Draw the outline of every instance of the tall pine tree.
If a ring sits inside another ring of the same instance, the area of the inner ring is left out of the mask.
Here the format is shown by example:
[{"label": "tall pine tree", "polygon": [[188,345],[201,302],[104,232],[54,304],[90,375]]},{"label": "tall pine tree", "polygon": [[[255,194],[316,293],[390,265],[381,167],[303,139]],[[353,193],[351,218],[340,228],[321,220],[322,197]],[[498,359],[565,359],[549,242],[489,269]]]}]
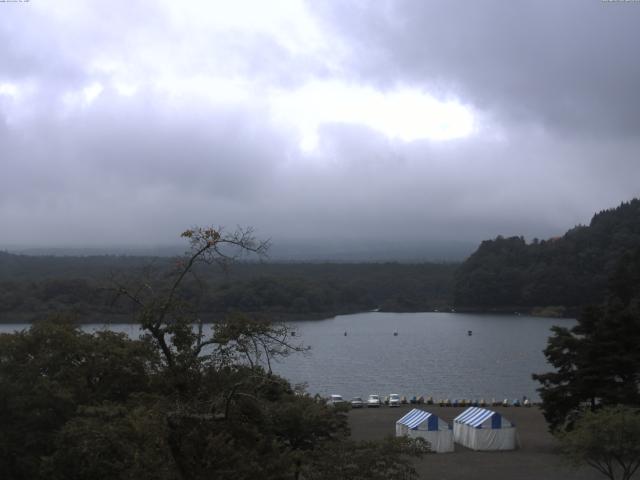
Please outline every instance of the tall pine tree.
[{"label": "tall pine tree", "polygon": [[544,414],[552,430],[571,428],[573,422],[585,410],[595,410],[601,406],[622,404],[640,407],[640,310],[640,249],[622,258],[614,275],[611,279],[609,296],[604,305],[586,308],[573,328],[555,327],[544,352],[549,362],[557,370],[548,373],[534,374],[533,378],[543,384],[539,389],[542,400]]}]

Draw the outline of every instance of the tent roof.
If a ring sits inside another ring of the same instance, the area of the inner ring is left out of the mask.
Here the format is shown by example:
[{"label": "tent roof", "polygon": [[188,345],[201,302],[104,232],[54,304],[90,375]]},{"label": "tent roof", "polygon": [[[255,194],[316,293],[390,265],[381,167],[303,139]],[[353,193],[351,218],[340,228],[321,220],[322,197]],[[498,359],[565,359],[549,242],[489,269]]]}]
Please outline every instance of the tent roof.
[{"label": "tent roof", "polygon": [[411,429],[416,427],[428,419],[428,418],[434,414],[418,409],[413,409],[410,411],[396,422],[404,425]]},{"label": "tent roof", "polygon": [[497,412],[478,407],[471,407],[464,410],[461,414],[454,418],[454,422],[459,423],[465,424],[473,427],[477,427],[481,425],[488,419],[497,414]]}]

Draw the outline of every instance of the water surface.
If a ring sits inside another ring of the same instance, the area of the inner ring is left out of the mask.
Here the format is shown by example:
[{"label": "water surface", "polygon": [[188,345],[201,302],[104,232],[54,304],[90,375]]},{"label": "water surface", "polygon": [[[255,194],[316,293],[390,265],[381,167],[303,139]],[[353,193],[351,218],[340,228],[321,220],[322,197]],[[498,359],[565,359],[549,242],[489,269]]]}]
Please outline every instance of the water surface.
[{"label": "water surface", "polygon": [[349,397],[358,395],[398,393],[406,396],[421,395],[453,399],[458,398],[538,398],[536,391],[539,385],[531,379],[531,374],[550,370],[542,351],[545,347],[552,325],[573,326],[575,320],[506,315],[435,313],[387,313],[372,312],[345,316],[315,322],[290,322],[297,331],[296,339],[312,347],[309,355],[292,357],[275,366],[276,371],[294,383],[307,382],[309,392],[325,395],[336,393]]},{"label": "water surface", "polygon": [[[396,393],[408,396],[432,396],[436,398],[485,398],[538,398],[536,391],[538,384],[531,379],[531,374],[551,370],[543,354],[551,325],[573,326],[574,320],[505,315],[438,313],[391,313],[369,312],[316,321],[289,322],[296,333],[294,341],[312,347],[307,355],[295,354],[273,365],[274,370],[294,383],[307,383],[309,392],[324,395],[339,393],[346,397]],[[131,324],[115,324],[106,327],[136,337],[140,334],[139,326]],[[24,324],[0,324],[0,332],[9,332],[29,327]],[[84,329],[91,331],[102,329],[106,325],[84,325]]]}]

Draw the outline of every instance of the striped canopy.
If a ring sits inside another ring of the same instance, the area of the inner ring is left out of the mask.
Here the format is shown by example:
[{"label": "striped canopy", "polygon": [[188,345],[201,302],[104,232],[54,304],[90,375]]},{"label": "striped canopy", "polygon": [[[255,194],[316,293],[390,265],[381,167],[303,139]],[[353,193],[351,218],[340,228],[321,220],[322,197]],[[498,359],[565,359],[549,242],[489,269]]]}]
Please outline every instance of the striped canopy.
[{"label": "striped canopy", "polygon": [[410,429],[415,429],[424,422],[427,421],[428,423],[428,430],[437,430],[438,426],[437,417],[431,413],[418,409],[413,409],[395,423],[401,424],[406,426]]},{"label": "striped canopy", "polygon": [[491,418],[491,428],[502,428],[502,418],[499,413],[479,407],[469,407],[454,419],[454,423],[464,424],[476,428],[481,428],[482,424],[490,418]]}]

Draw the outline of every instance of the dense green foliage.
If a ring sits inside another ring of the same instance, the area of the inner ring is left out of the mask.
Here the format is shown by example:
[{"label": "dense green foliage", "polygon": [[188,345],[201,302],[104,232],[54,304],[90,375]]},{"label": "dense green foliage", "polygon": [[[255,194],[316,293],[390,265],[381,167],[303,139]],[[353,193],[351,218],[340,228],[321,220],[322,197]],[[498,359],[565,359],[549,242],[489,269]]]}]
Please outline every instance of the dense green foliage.
[{"label": "dense green foliage", "polygon": [[[35,323],[29,330],[12,335],[0,334],[0,423],[0,477],[7,479],[106,479],[295,478],[297,472],[310,472],[305,478],[327,478],[323,472],[339,468],[333,453],[338,449],[344,454],[350,451],[369,459],[380,450],[377,445],[354,444],[348,440],[345,414],[305,396],[297,395],[286,382],[255,365],[251,367],[223,359],[228,352],[203,357],[187,366],[182,359],[170,368],[150,339],[133,341],[120,334],[105,332],[94,334],[84,333],[71,323],[59,321]],[[412,468],[397,454],[412,446],[399,442],[387,454],[387,462],[411,474]],[[371,474],[372,469],[358,461],[357,470]],[[303,453],[314,450],[313,457]]]},{"label": "dense green foliage", "polygon": [[594,468],[610,479],[630,480],[640,465],[640,410],[619,406],[604,408],[595,412],[587,412],[584,417],[577,421],[574,429],[561,435],[562,451],[576,466],[586,464]]},{"label": "dense green foliage", "polygon": [[[317,317],[379,308],[389,311],[416,311],[451,306],[451,286],[455,264],[407,264],[391,263],[375,264],[269,263],[247,262],[237,264],[228,272],[198,269],[198,278],[187,281],[183,287],[193,301],[197,298],[205,319],[220,318],[230,312],[258,312],[274,317]],[[115,314],[126,320],[131,304],[121,301],[113,303],[110,277],[125,278],[160,277],[175,266],[175,259],[159,258],[103,256],[99,257],[32,257],[0,253],[0,321],[13,321],[28,320],[39,315],[57,311],[74,312],[84,319],[97,322],[113,320]]]},{"label": "dense green foliage", "polygon": [[475,253],[461,265],[456,274],[454,289],[454,302],[457,308],[470,307],[485,309],[530,309],[534,307],[561,306],[577,312],[581,306],[600,303],[604,300],[608,281],[619,262],[625,255],[640,247],[640,200],[635,199],[614,209],[603,211],[595,215],[588,226],[577,226],[560,238],[538,241],[527,244],[522,237],[499,238],[483,242]]},{"label": "dense green foliage", "polygon": [[[83,334],[73,326],[58,321],[33,325],[29,331],[0,336],[0,390],[2,394],[0,412],[0,470],[2,478],[30,479],[43,477],[48,470],[56,470],[50,463],[64,460],[64,456],[80,445],[71,445],[73,431],[100,419],[106,424],[113,420],[113,425],[104,431],[104,443],[93,447],[120,449],[116,441],[121,436],[115,431],[124,429],[126,415],[139,415],[142,422],[153,420],[136,409],[136,398],[140,399],[156,390],[155,381],[159,358],[146,342],[131,341],[119,334],[104,332],[94,335]],[[127,462],[128,455],[114,455],[104,462]],[[122,448],[126,448],[126,438],[136,434],[132,425],[123,437]],[[66,442],[66,448],[59,447],[58,442]],[[131,407],[131,413],[125,407],[128,403]]]},{"label": "dense green foliage", "polygon": [[620,404],[640,406],[640,306],[640,248],[633,254],[622,258],[610,283],[610,291],[606,304],[586,308],[578,319],[578,323],[573,328],[555,327],[544,352],[550,364],[555,367],[555,371],[534,376],[543,386],[539,389],[545,416],[553,430],[571,428],[574,421],[587,410],[594,410],[603,406]]},{"label": "dense green foliage", "polygon": [[341,478],[373,478],[408,479],[416,477],[407,455],[420,455],[427,450],[424,442],[390,439],[384,444],[350,442],[345,412],[302,394],[271,372],[270,359],[303,349],[291,343],[287,328],[241,315],[213,325],[211,335],[204,335],[195,304],[190,304],[190,290],[180,288],[194,273],[195,264],[226,263],[226,247],[260,253],[263,247],[254,241],[249,230],[240,230],[228,235],[218,230],[197,228],[182,234],[191,241],[191,253],[163,276],[126,283],[114,278],[114,292],[132,304],[132,320],[140,324],[145,335],[137,341],[113,332],[85,333],[65,318],[34,323],[28,331],[0,335],[0,478],[13,480],[148,479],[166,480],[335,478],[335,472],[344,472]]}]

